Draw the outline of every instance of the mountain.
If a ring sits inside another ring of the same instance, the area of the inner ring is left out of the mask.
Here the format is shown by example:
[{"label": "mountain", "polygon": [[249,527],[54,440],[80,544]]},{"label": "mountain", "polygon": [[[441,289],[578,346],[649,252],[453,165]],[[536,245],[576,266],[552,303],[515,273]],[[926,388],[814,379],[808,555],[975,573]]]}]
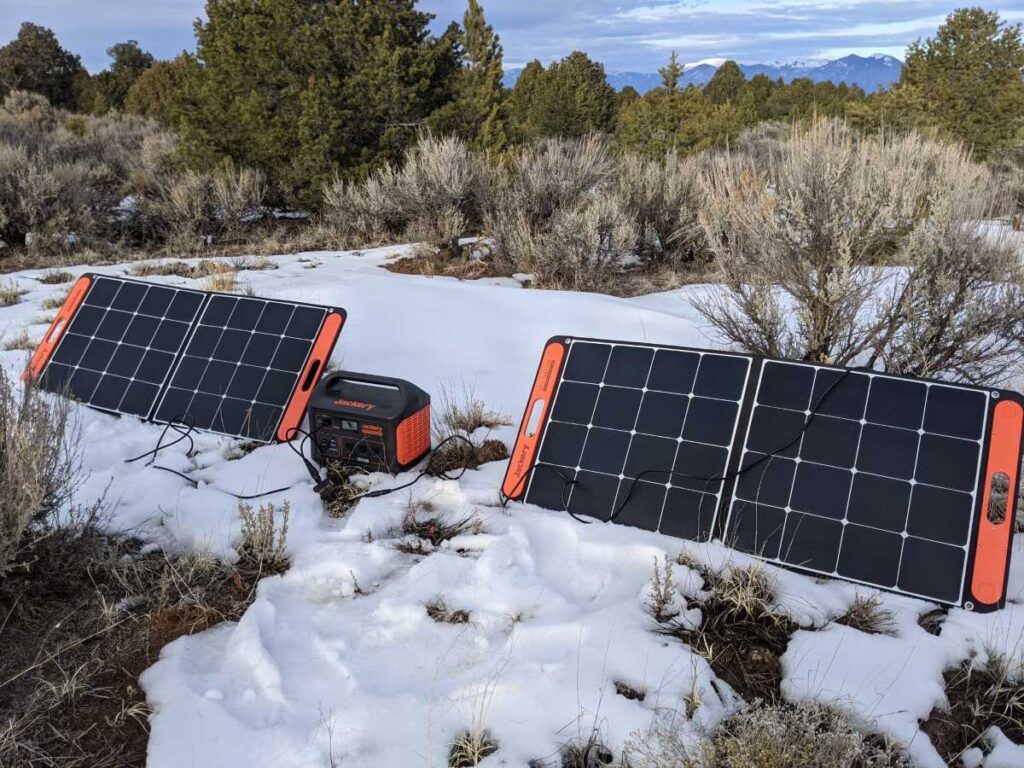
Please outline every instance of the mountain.
[{"label": "mountain", "polygon": [[[781,78],[787,82],[800,78],[808,78],[816,82],[830,81],[837,84],[844,82],[850,85],[858,85],[869,92],[888,87],[899,80],[902,69],[902,62],[892,56],[877,54],[867,57],[852,54],[836,60],[808,60],[782,61],[759,64],[741,64],[740,68],[748,79],[760,73],[773,79]],[[617,90],[630,86],[643,93],[661,85],[660,74],[629,71],[608,71],[607,81]],[[710,80],[724,59],[717,58],[686,64],[682,81],[683,86],[692,84],[702,87]],[[506,87],[514,86],[522,68],[506,70],[504,80]]]}]

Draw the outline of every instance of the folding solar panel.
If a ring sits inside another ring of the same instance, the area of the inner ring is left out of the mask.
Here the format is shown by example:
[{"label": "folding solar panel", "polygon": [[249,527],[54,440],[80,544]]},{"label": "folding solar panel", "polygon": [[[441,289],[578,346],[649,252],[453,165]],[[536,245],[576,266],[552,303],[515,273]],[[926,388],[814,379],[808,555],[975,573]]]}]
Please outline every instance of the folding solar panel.
[{"label": "folding solar panel", "polygon": [[85,275],[76,283],[32,359],[25,376],[40,379],[43,386],[97,408],[165,423],[179,421],[204,430],[265,442],[290,439],[304,414],[306,403],[332,351],[345,319],[342,309],[213,293],[105,276]]},{"label": "folding solar panel", "polygon": [[696,540],[719,538],[736,548],[775,563],[953,605],[988,611],[1004,601],[1024,426],[1024,399],[1015,393],[840,368],[707,351],[585,339],[554,338],[547,344],[503,487],[508,498]]},{"label": "folding solar panel", "polygon": [[749,356],[649,345],[557,338],[548,343],[503,490],[507,496],[541,506],[629,524],[684,538],[707,539],[712,534],[720,505],[723,483],[734,457],[733,445],[752,361]]}]

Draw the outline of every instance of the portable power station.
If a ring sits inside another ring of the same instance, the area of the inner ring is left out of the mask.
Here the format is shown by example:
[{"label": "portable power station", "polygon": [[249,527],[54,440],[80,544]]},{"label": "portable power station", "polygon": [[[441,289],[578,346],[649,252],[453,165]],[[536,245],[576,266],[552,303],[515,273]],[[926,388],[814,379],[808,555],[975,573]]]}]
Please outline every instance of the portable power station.
[{"label": "portable power station", "polygon": [[367,471],[397,473],[406,470],[422,459],[431,449],[430,397],[425,391],[406,381],[380,376],[339,371],[324,375],[309,400],[308,411],[313,459],[319,464],[336,463],[364,467]]}]

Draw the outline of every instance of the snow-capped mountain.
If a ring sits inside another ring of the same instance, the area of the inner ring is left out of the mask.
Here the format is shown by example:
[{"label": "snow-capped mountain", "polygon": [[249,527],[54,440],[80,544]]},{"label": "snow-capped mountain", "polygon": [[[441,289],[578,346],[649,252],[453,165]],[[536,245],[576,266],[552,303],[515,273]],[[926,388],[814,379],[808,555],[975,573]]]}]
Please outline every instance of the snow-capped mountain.
[{"label": "snow-capped mountain", "polygon": [[[857,85],[870,92],[880,88],[887,88],[899,80],[903,65],[899,59],[883,54],[876,54],[866,57],[853,54],[835,60],[794,60],[755,64],[739,64],[748,79],[760,73],[773,79],[781,78],[787,82],[800,78],[808,78],[816,82],[830,81],[837,84],[844,82],[849,85]],[[657,73],[626,71],[607,71],[607,80],[617,91],[630,86],[643,93],[661,85],[661,76]],[[682,85],[704,86],[726,59],[714,58],[691,63],[685,65]],[[506,70],[504,79],[507,87],[513,86],[523,69],[517,68]]]}]

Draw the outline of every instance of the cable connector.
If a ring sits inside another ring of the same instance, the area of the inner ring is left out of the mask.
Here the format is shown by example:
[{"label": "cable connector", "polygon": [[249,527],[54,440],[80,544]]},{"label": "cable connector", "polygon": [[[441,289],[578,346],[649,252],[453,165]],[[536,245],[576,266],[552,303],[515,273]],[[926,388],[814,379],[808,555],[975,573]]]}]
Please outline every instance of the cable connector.
[{"label": "cable connector", "polygon": [[321,498],[325,502],[331,502],[337,497],[337,489],[334,483],[329,479],[326,478],[321,480],[314,485],[314,490]]}]

